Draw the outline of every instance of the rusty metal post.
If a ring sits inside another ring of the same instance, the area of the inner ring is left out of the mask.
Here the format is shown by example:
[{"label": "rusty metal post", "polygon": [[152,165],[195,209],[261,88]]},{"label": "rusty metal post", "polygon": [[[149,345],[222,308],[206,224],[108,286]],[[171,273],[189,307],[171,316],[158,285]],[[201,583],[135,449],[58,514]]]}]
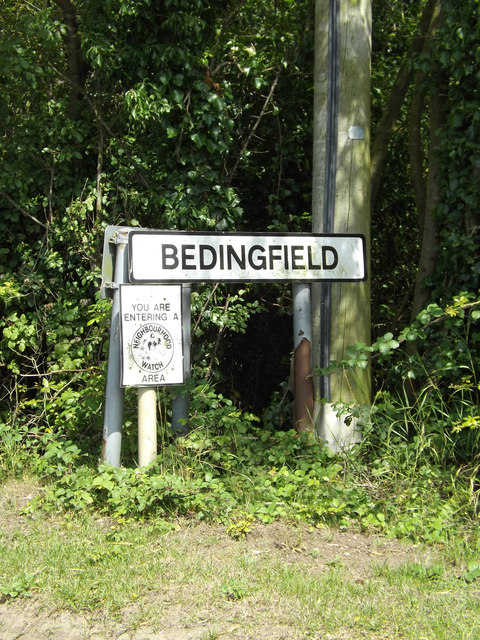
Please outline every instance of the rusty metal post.
[{"label": "rusty metal post", "polygon": [[304,431],[314,432],[313,414],[314,406],[314,397],[313,382],[311,376],[311,356],[312,334],[310,290],[310,284],[300,284],[294,283],[292,289],[293,295],[294,367],[295,427],[299,432]]}]

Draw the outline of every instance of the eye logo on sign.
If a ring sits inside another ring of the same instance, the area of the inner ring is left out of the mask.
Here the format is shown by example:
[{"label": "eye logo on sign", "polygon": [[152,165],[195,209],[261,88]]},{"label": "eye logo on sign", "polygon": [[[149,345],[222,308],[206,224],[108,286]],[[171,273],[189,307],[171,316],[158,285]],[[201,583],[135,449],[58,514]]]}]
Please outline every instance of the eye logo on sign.
[{"label": "eye logo on sign", "polygon": [[135,362],[143,371],[149,372],[159,372],[163,370],[170,364],[174,353],[172,337],[166,328],[158,324],[151,323],[140,327],[134,334],[131,345],[132,355]]}]

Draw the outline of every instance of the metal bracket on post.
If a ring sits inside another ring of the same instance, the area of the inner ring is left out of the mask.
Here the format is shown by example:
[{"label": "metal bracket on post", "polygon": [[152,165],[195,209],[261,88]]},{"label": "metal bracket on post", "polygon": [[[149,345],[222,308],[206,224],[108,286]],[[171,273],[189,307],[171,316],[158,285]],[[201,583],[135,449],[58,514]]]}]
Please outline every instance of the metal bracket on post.
[{"label": "metal bracket on post", "polygon": [[120,385],[121,363],[120,316],[120,298],[119,285],[128,282],[128,252],[127,247],[129,230],[119,227],[108,226],[105,232],[105,239],[104,262],[102,266],[102,297],[112,297],[111,322],[104,421],[103,436],[103,461],[115,467],[120,467],[124,396],[126,391]]}]

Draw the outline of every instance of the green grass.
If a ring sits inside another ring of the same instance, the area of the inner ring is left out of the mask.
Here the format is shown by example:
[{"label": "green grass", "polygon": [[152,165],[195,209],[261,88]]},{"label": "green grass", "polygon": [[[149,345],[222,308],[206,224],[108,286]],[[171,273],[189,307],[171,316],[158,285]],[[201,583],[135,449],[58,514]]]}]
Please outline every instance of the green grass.
[{"label": "green grass", "polygon": [[[180,608],[184,629],[205,626],[204,637],[251,638],[382,638],[448,640],[480,638],[480,583],[473,570],[469,581],[464,558],[457,557],[456,565],[443,547],[405,546],[405,562],[390,565],[385,559],[378,565],[375,543],[365,554],[365,564],[351,566],[370,539],[360,536],[348,555],[333,543],[336,533],[332,530],[309,530],[306,526],[282,525],[282,542],[274,542],[279,530],[272,525],[262,528],[262,538],[255,534],[257,525],[239,541],[228,535],[225,526],[192,524],[188,519],[169,523],[157,517],[146,523],[122,522],[92,514],[21,515],[22,501],[8,496],[25,492],[17,482],[11,481],[2,487],[4,502],[0,527],[0,581],[4,602],[0,609],[32,598],[52,609],[70,611],[77,615],[86,614],[98,620],[107,618],[124,627],[160,629],[172,621],[172,614]],[[308,548],[310,537],[315,537],[315,548]]]}]

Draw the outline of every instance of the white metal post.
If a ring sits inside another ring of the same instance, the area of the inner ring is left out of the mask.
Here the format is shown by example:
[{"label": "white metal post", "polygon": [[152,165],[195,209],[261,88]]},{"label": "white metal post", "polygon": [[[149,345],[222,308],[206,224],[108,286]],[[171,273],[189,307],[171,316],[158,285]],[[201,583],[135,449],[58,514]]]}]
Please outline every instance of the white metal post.
[{"label": "white metal post", "polygon": [[155,460],[157,453],[157,422],[156,415],[157,411],[156,400],[156,388],[152,387],[138,387],[138,461],[139,467],[146,466]]}]

